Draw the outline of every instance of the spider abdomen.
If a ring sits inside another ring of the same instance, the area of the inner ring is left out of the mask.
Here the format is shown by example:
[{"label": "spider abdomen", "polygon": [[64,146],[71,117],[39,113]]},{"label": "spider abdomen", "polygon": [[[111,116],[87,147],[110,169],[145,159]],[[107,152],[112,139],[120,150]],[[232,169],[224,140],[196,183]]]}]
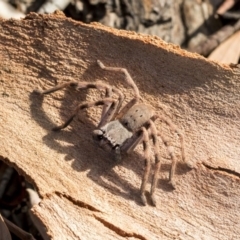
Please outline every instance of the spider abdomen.
[{"label": "spider abdomen", "polygon": [[133,132],[141,127],[153,117],[154,113],[153,109],[149,106],[145,104],[136,104],[130,108],[126,114],[124,114],[120,121],[126,128]]}]

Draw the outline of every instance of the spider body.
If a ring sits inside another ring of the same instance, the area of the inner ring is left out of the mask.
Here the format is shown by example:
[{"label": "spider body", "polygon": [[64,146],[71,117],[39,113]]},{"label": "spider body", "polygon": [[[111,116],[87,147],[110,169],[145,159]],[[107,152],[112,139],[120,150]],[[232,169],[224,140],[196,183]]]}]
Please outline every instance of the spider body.
[{"label": "spider body", "polygon": [[148,123],[148,121],[155,115],[153,110],[150,106],[140,103],[142,104],[137,104],[132,106],[123,116],[115,120],[109,122],[105,125],[98,129],[93,131],[93,138],[98,141],[99,141],[99,145],[109,151],[115,151],[117,161],[121,159],[121,152],[126,152],[125,148],[128,148],[128,145],[131,144],[131,140],[134,141],[134,135],[137,131],[141,131],[141,127]]},{"label": "spider body", "polygon": [[95,140],[99,141],[99,145],[104,148],[105,146],[105,150],[108,146],[108,150],[114,150],[117,148],[121,148],[127,140],[131,138],[133,134],[125,127],[122,124],[119,120],[115,120],[108,123],[99,129],[93,131],[93,136]]},{"label": "spider body", "polygon": [[70,86],[78,90],[92,88],[105,92],[105,97],[97,101],[80,103],[76,108],[72,115],[61,125],[54,128],[53,130],[60,130],[68,126],[81,109],[82,110],[89,107],[102,106],[102,111],[101,118],[97,127],[93,132],[93,137],[99,144],[103,148],[114,152],[115,154],[116,160],[121,160],[121,154],[133,151],[138,144],[142,143],[143,147],[145,163],[145,168],[140,189],[140,195],[143,204],[146,205],[147,199],[146,201],[145,191],[149,176],[151,167],[150,148],[150,140],[152,140],[155,163],[155,169],[153,175],[150,194],[153,205],[156,205],[155,194],[155,189],[157,184],[160,165],[159,142],[159,137],[167,149],[172,162],[172,163],[169,175],[169,181],[175,189],[174,174],[177,160],[174,153],[173,148],[169,144],[165,137],[159,132],[158,132],[154,122],[159,119],[167,124],[172,132],[176,132],[180,138],[181,146],[182,159],[185,160],[184,145],[184,141],[183,136],[179,129],[173,124],[171,120],[160,114],[154,111],[153,107],[141,102],[141,98],[137,87],[128,72],[125,68],[109,67],[104,66],[102,62],[98,60],[97,62],[100,68],[107,71],[112,71],[124,73],[126,83],[134,90],[134,97],[123,107],[124,96],[121,91],[117,88],[108,84],[100,82],[76,82],[74,81],[58,85],[48,90],[41,91],[39,90],[34,91],[40,94],[48,94]]}]

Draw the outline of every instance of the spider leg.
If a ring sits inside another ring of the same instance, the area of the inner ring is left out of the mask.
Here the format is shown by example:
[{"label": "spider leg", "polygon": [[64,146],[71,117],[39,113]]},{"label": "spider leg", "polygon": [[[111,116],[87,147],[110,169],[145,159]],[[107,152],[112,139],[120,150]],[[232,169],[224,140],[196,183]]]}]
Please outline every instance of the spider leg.
[{"label": "spider leg", "polygon": [[[124,100],[124,96],[122,92],[115,87],[113,87],[112,86],[111,91],[105,93],[106,98],[111,97],[112,93],[111,95],[112,92],[118,95],[118,99],[116,103],[116,108],[112,109],[111,110],[111,105],[104,105],[102,111],[101,119],[100,120],[100,124],[99,122],[98,127],[100,127],[102,126],[111,120],[116,118],[117,114],[118,114],[119,110],[121,107]],[[110,116],[112,117],[109,117]]]},{"label": "spider leg", "polygon": [[101,128],[103,126],[107,123],[114,119],[114,117],[119,106],[119,101],[114,100],[110,98],[108,99],[111,99],[110,105],[108,105],[109,107],[107,110],[107,111],[101,118],[97,128]]},{"label": "spider leg", "polygon": [[176,132],[179,137],[181,146],[181,149],[182,161],[186,162],[185,152],[184,135],[182,133],[173,122],[169,119],[163,116],[158,114],[158,115],[153,116],[152,119],[154,121],[158,118],[167,124],[170,128],[170,130]]},{"label": "spider leg", "polygon": [[143,138],[142,130],[141,129],[137,131],[136,131],[131,138],[132,139],[130,139],[122,146],[121,147],[121,151],[124,152],[128,153],[132,152],[139,143],[142,142]]},{"label": "spider leg", "polygon": [[128,69],[116,67],[107,67],[99,60],[97,60],[98,65],[104,70],[109,71],[121,72],[124,73],[125,77],[125,79],[128,85],[130,85],[133,89],[135,94],[135,98],[139,99],[140,97],[139,90],[138,88],[131,77],[127,70]]},{"label": "spider leg", "polygon": [[[98,83],[93,83],[94,86],[95,84],[97,89],[98,87],[99,91],[101,87],[104,88],[105,88],[105,98],[111,98],[113,93],[117,95],[118,97],[118,104],[114,115],[113,118],[115,118],[118,112],[121,107],[125,97],[123,93],[120,90],[113,86],[111,86],[108,84],[107,84],[100,82],[96,82]],[[110,107],[109,105],[104,105],[102,111],[101,118],[101,120],[108,111]]]},{"label": "spider leg", "polygon": [[[174,151],[173,147],[169,146],[169,144],[167,140],[162,134],[158,133],[158,135],[162,140],[167,149],[172,161],[172,163],[169,175],[169,183],[173,186],[171,187],[175,188],[175,184],[174,177],[177,161],[177,159],[174,153]],[[182,160],[185,161],[186,161],[185,156],[184,137],[180,130],[179,130],[175,124],[173,124],[171,120],[163,116],[158,115],[153,117],[154,119],[158,118],[163,121],[169,126],[171,131],[175,131],[178,135],[180,140],[181,148]]]},{"label": "spider leg", "polygon": [[177,160],[176,156],[175,156],[173,147],[169,145],[168,141],[166,139],[163,135],[158,132],[158,134],[157,134],[162,140],[164,144],[168,151],[169,156],[170,155],[172,162],[171,168],[169,174],[169,182],[175,190],[176,187],[175,184],[176,186],[174,179],[175,172]]},{"label": "spider leg", "polygon": [[[109,71],[121,72],[124,73],[125,77],[125,80],[129,86],[130,85],[133,88],[134,92],[134,98],[127,104],[123,107],[120,112],[116,111],[116,118],[121,118],[124,114],[125,113],[134,105],[138,102],[141,97],[140,96],[139,90],[138,88],[131,77],[127,70],[128,69],[123,68],[113,67],[107,67],[99,60],[97,60],[98,65],[104,70]],[[120,108],[119,106],[119,108],[118,111]]]},{"label": "spider leg", "polygon": [[152,182],[150,195],[152,200],[153,205],[156,206],[155,194],[155,190],[158,180],[158,176],[161,164],[160,160],[159,147],[159,142],[157,134],[157,130],[155,125],[153,121],[151,120],[149,121],[150,125],[150,132],[154,147],[155,163],[155,167]]},{"label": "spider leg", "polygon": [[150,154],[150,148],[148,132],[145,127],[142,127],[141,129],[143,133],[143,146],[144,152],[145,164],[145,168],[142,180],[142,183],[140,189],[140,193],[141,199],[143,204],[146,205],[147,202],[146,197],[144,194],[145,193],[146,185],[148,180],[151,167]]},{"label": "spider leg", "polygon": [[113,110],[116,109],[116,101],[111,98],[104,98],[104,99],[91,102],[85,102],[78,105],[71,116],[61,125],[53,128],[53,129],[51,130],[56,131],[60,130],[66,127],[71,123],[74,118],[78,113],[79,111],[84,109],[87,108],[95,106],[105,105],[110,103],[111,105],[111,106],[108,112],[110,113],[106,115],[108,116],[105,116],[105,119],[111,118],[114,112]]},{"label": "spider leg", "polygon": [[36,89],[33,91],[35,92],[42,95],[49,94],[62,89],[70,86],[71,87],[76,87],[78,84],[78,82],[70,81],[72,82],[69,82],[57,85],[54,87],[46,90],[42,90]]},{"label": "spider leg", "polygon": [[[110,107],[110,105],[103,105],[102,109],[101,118],[102,120],[103,117],[109,109]],[[107,88],[107,90],[105,92],[105,98],[109,98],[112,97],[112,88]]]}]

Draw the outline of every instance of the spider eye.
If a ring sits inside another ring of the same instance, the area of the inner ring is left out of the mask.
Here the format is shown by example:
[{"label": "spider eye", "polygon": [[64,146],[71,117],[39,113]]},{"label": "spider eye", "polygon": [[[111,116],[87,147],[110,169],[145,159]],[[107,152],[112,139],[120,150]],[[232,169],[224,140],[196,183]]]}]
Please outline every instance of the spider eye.
[{"label": "spider eye", "polygon": [[93,133],[93,137],[95,140],[99,140],[103,139],[103,132],[100,130],[94,130]]},{"label": "spider eye", "polygon": [[120,147],[120,146],[121,145],[117,144],[111,148],[114,150]]}]

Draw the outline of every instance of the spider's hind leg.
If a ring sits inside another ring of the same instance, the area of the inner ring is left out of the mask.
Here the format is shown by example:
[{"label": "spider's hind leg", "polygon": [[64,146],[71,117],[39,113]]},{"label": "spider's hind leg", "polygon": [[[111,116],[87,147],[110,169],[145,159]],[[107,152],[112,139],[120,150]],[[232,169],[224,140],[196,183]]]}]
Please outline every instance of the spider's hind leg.
[{"label": "spider's hind leg", "polygon": [[150,194],[153,205],[156,206],[155,191],[156,186],[158,181],[158,176],[161,164],[160,160],[159,147],[159,143],[157,134],[157,130],[155,125],[153,121],[151,120],[149,121],[150,125],[150,132],[153,143],[154,148],[155,162],[155,167],[152,181],[151,190]]},{"label": "spider's hind leg", "polygon": [[142,127],[141,129],[143,133],[143,142],[142,140],[144,153],[145,163],[145,168],[142,180],[142,183],[140,189],[140,193],[141,199],[143,204],[146,205],[147,202],[145,194],[146,185],[148,180],[151,167],[150,153],[150,149],[149,138],[148,133],[145,127]]},{"label": "spider's hind leg", "polygon": [[169,127],[171,131],[177,133],[178,136],[180,140],[181,148],[182,161],[185,162],[186,162],[185,149],[184,135],[182,133],[176,125],[169,119],[159,114],[154,116],[153,115],[152,119],[156,120],[157,118],[161,120],[166,123]]},{"label": "spider's hind leg", "polygon": [[[174,152],[174,148],[171,146],[169,144],[166,138],[162,134],[158,132],[157,134],[162,140],[162,141],[167,149],[169,155],[172,161],[171,170],[170,168],[169,177],[169,182],[175,190],[176,187],[174,177],[177,163],[177,159]],[[171,120],[161,115],[157,115],[152,118],[158,118],[167,124],[172,132],[176,132],[178,134],[180,141],[181,149],[182,161],[186,162],[185,155],[184,137],[180,130],[177,127]]]},{"label": "spider's hind leg", "polygon": [[167,140],[164,136],[159,133],[158,132],[158,136],[162,139],[162,141],[167,149],[167,150],[172,162],[171,167],[169,174],[169,183],[174,189],[176,188],[176,184],[174,179],[177,162],[177,159],[174,152],[174,148],[171,146],[169,144]]}]

